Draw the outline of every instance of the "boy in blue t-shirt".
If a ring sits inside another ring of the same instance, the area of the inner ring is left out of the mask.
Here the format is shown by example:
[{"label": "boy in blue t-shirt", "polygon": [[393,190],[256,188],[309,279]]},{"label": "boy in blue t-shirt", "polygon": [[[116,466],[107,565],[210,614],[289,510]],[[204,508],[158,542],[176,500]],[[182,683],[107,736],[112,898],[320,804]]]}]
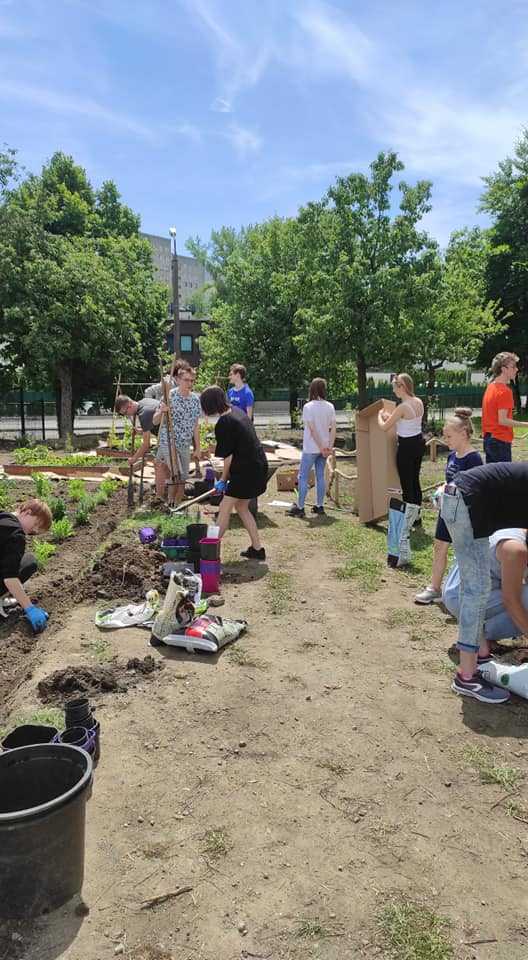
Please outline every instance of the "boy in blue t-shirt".
[{"label": "boy in blue t-shirt", "polygon": [[251,389],[246,382],[246,368],[241,364],[232,364],[229,373],[229,380],[232,385],[228,388],[227,395],[230,404],[242,410],[251,419],[253,419],[254,395]]}]

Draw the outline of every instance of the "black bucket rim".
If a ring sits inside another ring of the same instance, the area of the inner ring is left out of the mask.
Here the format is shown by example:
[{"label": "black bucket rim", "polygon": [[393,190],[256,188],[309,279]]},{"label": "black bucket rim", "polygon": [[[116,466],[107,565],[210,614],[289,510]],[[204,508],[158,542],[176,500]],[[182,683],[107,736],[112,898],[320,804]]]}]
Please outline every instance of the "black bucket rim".
[{"label": "black bucket rim", "polygon": [[[59,751],[77,755],[81,765],[85,766],[84,773],[80,779],[70,790],[51,800],[37,806],[7,813],[0,813],[0,826],[13,824],[26,820],[40,817],[57,809],[70,801],[78,794],[82,793],[91,783],[93,776],[93,762],[91,756],[83,749],[70,744],[54,743],[48,743],[16,748],[0,754],[0,772],[3,765],[19,762],[23,762],[21,754],[30,752],[34,756],[50,750],[54,753]],[[6,758],[6,763],[1,762]]]}]

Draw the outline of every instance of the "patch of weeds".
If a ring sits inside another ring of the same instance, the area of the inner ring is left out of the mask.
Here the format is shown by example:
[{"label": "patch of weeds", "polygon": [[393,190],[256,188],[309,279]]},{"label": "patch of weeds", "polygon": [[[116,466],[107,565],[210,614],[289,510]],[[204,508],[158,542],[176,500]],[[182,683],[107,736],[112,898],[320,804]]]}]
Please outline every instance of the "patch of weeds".
[{"label": "patch of weeds", "polygon": [[231,646],[228,651],[227,655],[230,661],[238,666],[243,666],[252,667],[260,669],[266,669],[263,663],[257,659],[251,657],[247,650],[240,646]]},{"label": "patch of weeds", "polygon": [[507,815],[524,823],[528,823],[528,810],[515,802],[510,800],[508,804],[506,809]]},{"label": "patch of weeds", "polygon": [[325,759],[317,762],[317,767],[328,770],[336,776],[340,777],[345,775],[348,773],[348,769],[341,762],[330,759]]},{"label": "patch of weeds", "polygon": [[296,932],[296,936],[299,938],[310,939],[321,939],[329,937],[331,934],[329,930],[316,918],[314,919],[303,919],[300,924]]},{"label": "patch of weeds", "polygon": [[289,606],[291,599],[291,576],[285,572],[275,571],[270,574],[267,584],[268,594],[268,605],[270,612],[274,615],[279,615],[285,613]]},{"label": "patch of weeds", "polygon": [[328,541],[333,544],[344,557],[343,565],[338,568],[336,572],[338,579],[355,579],[359,581],[362,588],[369,592],[377,589],[386,561],[386,531],[384,527],[378,526],[372,527],[361,524],[355,520],[339,520],[325,531],[325,535]]},{"label": "patch of weeds", "polygon": [[222,828],[213,828],[208,830],[205,835],[205,845],[203,851],[210,859],[219,859],[227,855],[229,847],[228,835],[226,829]]},{"label": "patch of weeds", "polygon": [[293,674],[287,674],[286,673],[285,678],[289,683],[297,683],[303,686],[306,686],[305,682],[302,679],[302,678],[297,675]]},{"label": "patch of weeds", "polygon": [[389,627],[394,628],[400,626],[408,626],[417,624],[421,622],[423,618],[418,612],[410,608],[394,608],[387,611],[385,618],[385,622]]},{"label": "patch of weeds", "polygon": [[94,659],[101,663],[109,661],[113,658],[113,651],[110,642],[104,637],[102,636],[97,638],[89,644]]},{"label": "patch of weeds", "polygon": [[523,772],[517,768],[498,763],[492,753],[483,747],[475,746],[469,746],[464,751],[464,760],[478,772],[481,782],[489,784],[496,784],[509,791],[513,791],[523,779]]},{"label": "patch of weeds", "polygon": [[455,668],[455,666],[450,660],[442,659],[443,660],[434,661],[429,664],[429,669],[437,673],[448,676],[452,676]]},{"label": "patch of weeds", "polygon": [[34,539],[32,545],[32,551],[35,555],[38,571],[43,572],[46,568],[50,558],[56,553],[57,547],[53,544],[45,541],[41,541]]},{"label": "patch of weeds", "polygon": [[387,947],[391,950],[394,960],[454,960],[454,948],[446,935],[451,923],[446,918],[438,916],[427,908],[418,904],[406,901],[388,903],[378,915],[378,922]]},{"label": "patch of weeds", "polygon": [[51,524],[50,534],[53,541],[60,542],[74,535],[74,529],[72,523],[68,518],[65,517],[55,521]]}]

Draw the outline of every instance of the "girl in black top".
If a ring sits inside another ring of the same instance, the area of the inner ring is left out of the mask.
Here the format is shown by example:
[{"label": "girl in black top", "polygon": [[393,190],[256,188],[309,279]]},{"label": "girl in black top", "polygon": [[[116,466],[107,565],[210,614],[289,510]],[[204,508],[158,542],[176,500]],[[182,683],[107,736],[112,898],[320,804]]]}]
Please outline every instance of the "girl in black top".
[{"label": "girl in black top", "polygon": [[249,501],[264,493],[267,485],[268,467],[266,456],[252,423],[243,411],[229,405],[224,391],[220,387],[212,386],[202,391],[200,398],[203,413],[209,416],[219,414],[219,418],[215,426],[216,446],[216,456],[224,458],[222,477],[214,487],[224,494],[219,510],[218,520],[221,539],[228,528],[232,509],[236,510],[251,540],[251,546],[240,554],[249,559],[265,560],[265,551],[260,542],[259,534],[255,520],[249,509]]}]

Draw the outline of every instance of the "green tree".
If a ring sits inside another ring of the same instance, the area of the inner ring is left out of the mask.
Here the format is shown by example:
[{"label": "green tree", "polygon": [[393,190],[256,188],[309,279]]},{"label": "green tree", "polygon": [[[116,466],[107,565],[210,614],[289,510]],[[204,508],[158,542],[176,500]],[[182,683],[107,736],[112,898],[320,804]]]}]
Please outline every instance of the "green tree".
[{"label": "green tree", "polygon": [[209,268],[219,286],[210,324],[201,339],[202,363],[200,369],[200,382],[226,382],[229,365],[238,360],[246,365],[252,386],[259,390],[266,390],[272,385],[289,387],[291,409],[296,407],[298,393],[307,375],[296,342],[300,290],[298,276],[297,224],[295,220],[275,217],[261,224],[247,228],[237,235],[225,229],[215,235],[225,241],[219,249],[215,247]]},{"label": "green tree", "polygon": [[487,295],[491,301],[499,301],[508,316],[507,328],[485,342],[479,358],[487,364],[495,354],[502,350],[510,350],[520,354],[523,370],[528,373],[528,129],[525,129],[515,148],[513,157],[500,162],[497,171],[484,179],[485,188],[481,201],[481,209],[491,216],[492,224],[489,234],[490,239],[487,266]]},{"label": "green tree", "polygon": [[45,380],[56,389],[60,435],[64,438],[72,432],[74,411],[86,388],[106,390],[119,369],[126,376],[157,377],[157,359],[163,343],[167,298],[166,290],[154,281],[150,245],[138,236],[139,218],[120,202],[118,191],[109,181],[98,193],[94,192],[83,170],[70,158],[57,153],[38,177],[31,175],[14,189],[5,192],[0,208],[0,309],[6,349],[14,364],[22,366],[33,381]]},{"label": "green tree", "polygon": [[445,253],[436,255],[430,260],[427,270],[420,273],[417,280],[418,297],[409,315],[404,310],[401,324],[402,338],[399,355],[403,362],[424,366],[428,396],[433,395],[437,372],[446,361],[474,363],[483,345],[491,337],[504,328],[500,304],[487,299],[486,278],[486,267],[488,255],[488,232],[476,229],[453,232]]},{"label": "green tree", "polygon": [[360,407],[366,404],[366,374],[368,365],[392,361],[400,349],[402,316],[405,309],[408,316],[419,307],[423,276],[429,267],[436,246],[417,225],[430,207],[430,184],[422,180],[412,187],[401,181],[398,186],[400,195],[399,210],[393,213],[392,178],[404,168],[396,153],[380,153],[370,167],[370,177],[357,173],[338,178],[320,202],[310,204],[300,212],[299,218],[302,240],[301,274],[300,278],[305,306],[300,309],[302,328],[295,339],[307,363],[318,366],[336,378],[345,364],[356,366]]}]

